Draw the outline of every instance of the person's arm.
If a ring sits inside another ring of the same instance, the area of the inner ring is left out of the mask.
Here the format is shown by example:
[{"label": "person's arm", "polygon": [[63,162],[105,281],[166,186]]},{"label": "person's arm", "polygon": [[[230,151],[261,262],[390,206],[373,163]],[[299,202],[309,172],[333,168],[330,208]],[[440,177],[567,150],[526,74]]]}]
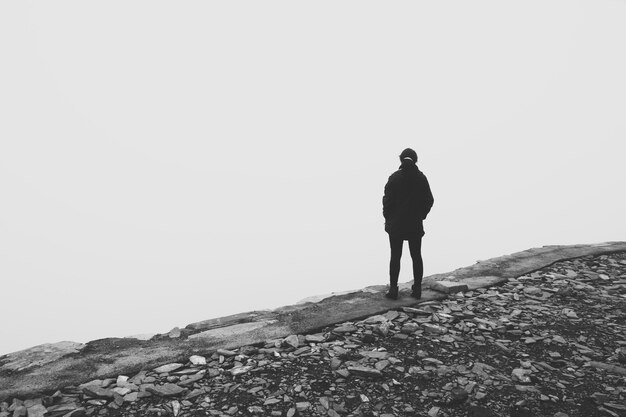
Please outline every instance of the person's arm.
[{"label": "person's arm", "polygon": [[383,204],[383,215],[385,219],[387,219],[392,207],[394,199],[393,198],[393,191],[392,182],[390,177],[384,189],[384,195],[382,200]]},{"label": "person's arm", "polygon": [[423,219],[425,219],[430,211],[434,203],[434,198],[427,179],[424,175],[425,190],[424,199],[424,208]]}]

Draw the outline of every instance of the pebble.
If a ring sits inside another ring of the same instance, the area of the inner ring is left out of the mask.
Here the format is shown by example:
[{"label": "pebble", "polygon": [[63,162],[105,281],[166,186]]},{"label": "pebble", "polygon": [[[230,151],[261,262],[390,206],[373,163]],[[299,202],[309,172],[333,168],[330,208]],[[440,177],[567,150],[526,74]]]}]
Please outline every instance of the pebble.
[{"label": "pebble", "polygon": [[299,346],[300,345],[298,336],[296,335],[291,335],[289,336],[283,340],[283,343],[292,347],[296,350]]},{"label": "pebble", "polygon": [[28,417],[44,417],[44,416],[47,412],[47,408],[40,404],[37,404],[27,408],[27,413]]},{"label": "pebble", "polygon": [[303,401],[305,402],[297,402],[296,405],[296,409],[297,411],[302,412],[310,408],[311,407],[311,403],[307,401]]},{"label": "pebble", "polygon": [[516,368],[512,370],[512,375],[513,379],[519,382],[526,384],[531,383],[531,378],[527,375],[530,373],[527,369]]},{"label": "pebble", "polygon": [[432,417],[436,417],[439,415],[440,407],[436,406],[433,406],[428,412],[428,416]]},{"label": "pebble", "polygon": [[247,409],[249,413],[254,414],[264,414],[264,411],[263,407],[259,406],[249,406]]},{"label": "pebble", "polygon": [[172,413],[174,417],[177,417],[180,412],[181,408],[181,405],[179,401],[175,400],[170,403],[172,409]]},{"label": "pebble", "polygon": [[458,387],[456,387],[451,390],[450,395],[450,403],[454,404],[458,404],[463,402],[467,400],[469,398],[469,394],[465,389]]},{"label": "pebble", "polygon": [[191,363],[197,366],[206,365],[207,362],[205,356],[193,355],[189,357],[190,364]]}]

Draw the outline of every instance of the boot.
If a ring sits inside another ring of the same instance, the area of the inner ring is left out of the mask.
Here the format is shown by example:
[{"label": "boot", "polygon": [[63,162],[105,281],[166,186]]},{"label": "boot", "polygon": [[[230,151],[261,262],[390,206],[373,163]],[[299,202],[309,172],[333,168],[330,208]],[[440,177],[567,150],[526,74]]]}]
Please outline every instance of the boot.
[{"label": "boot", "polygon": [[420,299],[422,294],[421,283],[422,282],[415,284],[412,286],[412,290],[411,297],[415,298],[416,299]]},{"label": "boot", "polygon": [[395,286],[390,286],[389,289],[388,293],[386,294],[385,295],[386,298],[394,300],[397,300],[398,296],[398,287],[397,285]]}]

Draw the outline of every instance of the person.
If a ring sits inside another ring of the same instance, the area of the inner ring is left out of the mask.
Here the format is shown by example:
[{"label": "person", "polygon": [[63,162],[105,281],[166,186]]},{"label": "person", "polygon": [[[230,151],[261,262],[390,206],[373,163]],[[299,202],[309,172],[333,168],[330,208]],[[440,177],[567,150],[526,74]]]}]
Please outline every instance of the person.
[{"label": "person", "polygon": [[411,296],[417,299],[421,298],[421,286],[423,275],[423,262],[421,254],[422,238],[424,234],[423,221],[431,210],[434,200],[427,178],[417,167],[417,154],[412,148],[406,148],[399,156],[401,163],[399,169],[390,176],[385,186],[383,200],[383,214],[385,221],[385,230],[389,236],[391,254],[389,270],[390,276],[390,286],[386,297],[394,300],[398,298],[398,281],[403,244],[406,239],[409,243],[409,248],[412,261],[414,281]]}]

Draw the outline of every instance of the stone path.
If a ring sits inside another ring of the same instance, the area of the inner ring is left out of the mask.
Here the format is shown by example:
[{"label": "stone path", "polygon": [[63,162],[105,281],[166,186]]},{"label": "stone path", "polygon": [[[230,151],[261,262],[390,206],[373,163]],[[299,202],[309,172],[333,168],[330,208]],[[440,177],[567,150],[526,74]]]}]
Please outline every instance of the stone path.
[{"label": "stone path", "polygon": [[221,349],[206,355],[192,355],[185,361],[167,364],[148,371],[91,381],[79,386],[69,386],[43,397],[22,401],[16,398],[0,405],[0,417],[19,416],[222,416],[336,416],[525,417],[626,416],[626,253],[617,253],[560,262],[530,274],[508,279],[503,285],[451,294],[447,299],[422,303],[414,307],[402,307],[356,321],[350,321],[326,327],[310,334],[295,334],[231,350]]}]

